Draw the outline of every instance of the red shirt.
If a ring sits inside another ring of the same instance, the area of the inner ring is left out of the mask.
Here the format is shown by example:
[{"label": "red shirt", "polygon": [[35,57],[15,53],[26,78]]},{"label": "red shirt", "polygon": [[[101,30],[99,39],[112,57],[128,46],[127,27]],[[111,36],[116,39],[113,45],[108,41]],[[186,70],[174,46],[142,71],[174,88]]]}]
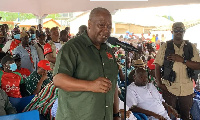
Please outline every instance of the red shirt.
[{"label": "red shirt", "polygon": [[12,50],[13,50],[22,42],[20,40],[14,39],[15,40],[11,42],[10,48],[10,52],[12,55]]},{"label": "red shirt", "polygon": [[30,75],[31,73],[28,69],[24,68],[19,69],[21,70],[18,69],[14,72],[18,72],[22,75],[23,79],[24,79]]},{"label": "red shirt", "polygon": [[50,44],[48,43],[47,42],[44,46],[44,55],[45,55],[52,52],[52,49]]},{"label": "red shirt", "polygon": [[20,76],[18,72],[18,74],[16,73],[9,73],[2,71],[0,71],[1,73],[0,72],[1,76],[1,88],[6,92],[9,97],[19,98],[23,97],[21,96],[20,87],[20,83],[24,81],[23,80],[21,76]]}]

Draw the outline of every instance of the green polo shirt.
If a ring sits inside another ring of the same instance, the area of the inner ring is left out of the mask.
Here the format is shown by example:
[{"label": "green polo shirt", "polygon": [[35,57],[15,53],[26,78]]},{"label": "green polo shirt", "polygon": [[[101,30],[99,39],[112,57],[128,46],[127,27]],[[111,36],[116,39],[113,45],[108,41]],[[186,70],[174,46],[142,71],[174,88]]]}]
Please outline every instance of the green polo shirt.
[{"label": "green polo shirt", "polygon": [[[78,79],[86,80],[91,81],[96,79],[99,77],[107,77],[112,83],[112,89],[107,93],[97,93],[81,91],[79,92],[69,92],[59,89],[58,96],[58,108],[56,118],[56,120],[113,120],[113,106],[115,87],[116,87],[118,70],[117,64],[111,49],[104,42],[101,46],[100,50],[96,49],[96,48],[91,41],[87,35],[87,33],[82,34],[82,35],[70,40],[62,47],[58,53],[54,71],[54,75],[59,73],[63,73]],[[112,57],[109,55],[111,53]]]}]

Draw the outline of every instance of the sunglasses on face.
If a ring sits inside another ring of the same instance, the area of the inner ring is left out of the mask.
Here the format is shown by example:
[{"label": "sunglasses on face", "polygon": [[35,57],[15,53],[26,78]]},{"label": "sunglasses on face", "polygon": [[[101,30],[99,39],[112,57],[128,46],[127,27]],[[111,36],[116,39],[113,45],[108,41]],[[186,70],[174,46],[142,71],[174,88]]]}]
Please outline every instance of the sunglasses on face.
[{"label": "sunglasses on face", "polygon": [[181,30],[174,29],[173,32],[178,33],[178,32],[182,33],[186,31],[183,29],[179,29]]}]

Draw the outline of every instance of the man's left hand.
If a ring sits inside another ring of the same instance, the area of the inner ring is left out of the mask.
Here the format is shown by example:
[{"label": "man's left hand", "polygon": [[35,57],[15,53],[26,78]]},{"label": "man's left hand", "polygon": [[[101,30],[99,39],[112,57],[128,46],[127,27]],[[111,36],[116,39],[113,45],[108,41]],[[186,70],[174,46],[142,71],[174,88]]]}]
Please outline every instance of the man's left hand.
[{"label": "man's left hand", "polygon": [[179,55],[175,54],[172,54],[168,56],[167,59],[168,60],[176,62],[183,62],[184,60],[184,58]]}]

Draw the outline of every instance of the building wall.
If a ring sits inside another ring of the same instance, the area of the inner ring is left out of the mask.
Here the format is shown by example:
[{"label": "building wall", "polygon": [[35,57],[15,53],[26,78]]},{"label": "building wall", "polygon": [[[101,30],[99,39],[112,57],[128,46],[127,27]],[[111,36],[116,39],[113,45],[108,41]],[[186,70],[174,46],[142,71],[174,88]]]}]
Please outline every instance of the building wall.
[{"label": "building wall", "polygon": [[132,33],[133,31],[134,34],[138,34],[145,33],[146,34],[154,28],[156,27],[147,27],[138,25],[130,24],[126,24],[116,23],[115,26],[116,31],[115,34],[125,34],[127,30],[128,31]]},{"label": "building wall", "polygon": [[70,22],[70,33],[76,35],[78,32],[78,30],[81,25],[85,25],[88,26],[89,13],[86,14],[81,16],[74,20]]},{"label": "building wall", "polygon": [[49,21],[44,24],[43,25],[44,28],[48,28],[47,27],[51,29],[51,28],[59,26],[57,27],[61,27],[58,25],[53,21]]}]

